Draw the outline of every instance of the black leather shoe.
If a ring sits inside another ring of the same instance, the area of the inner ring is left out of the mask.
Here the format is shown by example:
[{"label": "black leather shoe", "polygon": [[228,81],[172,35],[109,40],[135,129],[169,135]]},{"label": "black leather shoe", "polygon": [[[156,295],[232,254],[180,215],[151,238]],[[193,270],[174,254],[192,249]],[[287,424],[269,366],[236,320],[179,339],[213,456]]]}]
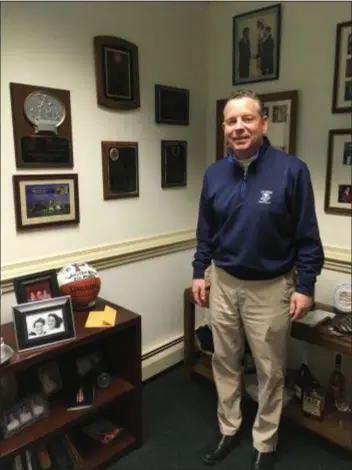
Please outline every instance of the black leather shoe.
[{"label": "black leather shoe", "polygon": [[219,462],[224,459],[227,454],[233,450],[239,441],[238,433],[234,434],[236,435],[231,436],[221,435],[220,440],[212,446],[210,448],[202,457],[203,462],[208,465],[213,465]]},{"label": "black leather shoe", "polygon": [[258,451],[255,448],[254,450],[252,459],[252,463],[251,470],[274,470],[275,461],[274,456],[274,452],[263,453]]}]

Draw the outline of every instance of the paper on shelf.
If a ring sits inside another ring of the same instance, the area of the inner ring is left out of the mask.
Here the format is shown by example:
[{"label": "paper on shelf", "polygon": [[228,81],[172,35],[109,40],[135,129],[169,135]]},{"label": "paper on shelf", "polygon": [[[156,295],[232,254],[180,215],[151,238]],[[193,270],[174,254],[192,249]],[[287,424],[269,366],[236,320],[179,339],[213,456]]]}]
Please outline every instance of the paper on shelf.
[{"label": "paper on shelf", "polygon": [[111,307],[105,306],[104,311],[91,311],[88,316],[85,327],[89,328],[110,327],[115,326],[117,311]]}]

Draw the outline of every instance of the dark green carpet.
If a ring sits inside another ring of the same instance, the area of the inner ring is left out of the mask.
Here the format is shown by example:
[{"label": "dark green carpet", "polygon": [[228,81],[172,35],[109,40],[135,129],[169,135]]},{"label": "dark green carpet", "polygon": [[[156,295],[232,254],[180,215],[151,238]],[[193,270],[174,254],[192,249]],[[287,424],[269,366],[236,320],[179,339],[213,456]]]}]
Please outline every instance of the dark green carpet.
[{"label": "dark green carpet", "polygon": [[[205,470],[209,468],[235,470],[248,470],[251,453],[251,430],[255,409],[249,409],[244,417],[244,430],[242,443],[224,461],[214,467],[204,466],[200,458],[204,450],[204,446],[217,428],[216,415],[216,394],[213,384],[201,379],[189,380],[185,375],[181,364],[144,384],[143,391],[143,417],[144,441],[143,446],[117,461],[109,470],[136,470],[140,469],[149,470],[169,469],[194,470]],[[325,439],[319,437],[283,419],[280,432],[280,451],[278,457],[277,470],[352,470],[352,454],[328,443]]]}]

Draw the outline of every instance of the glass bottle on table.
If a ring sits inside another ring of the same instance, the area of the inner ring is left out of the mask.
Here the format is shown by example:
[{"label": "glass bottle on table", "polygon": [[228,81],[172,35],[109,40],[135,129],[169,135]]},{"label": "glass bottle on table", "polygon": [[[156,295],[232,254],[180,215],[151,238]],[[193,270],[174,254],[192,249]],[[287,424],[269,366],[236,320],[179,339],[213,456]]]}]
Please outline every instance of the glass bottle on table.
[{"label": "glass bottle on table", "polygon": [[319,388],[320,386],[319,382],[314,376],[311,371],[308,364],[308,349],[304,347],[302,354],[302,362],[297,374],[295,388],[295,395],[299,402],[301,402],[303,397],[304,389],[312,388]]},{"label": "glass bottle on table", "polygon": [[345,388],[346,384],[345,382],[345,378],[342,372],[342,355],[338,353],[335,356],[335,367],[330,376],[328,389],[329,401],[340,411],[348,411],[349,407],[345,393]]}]

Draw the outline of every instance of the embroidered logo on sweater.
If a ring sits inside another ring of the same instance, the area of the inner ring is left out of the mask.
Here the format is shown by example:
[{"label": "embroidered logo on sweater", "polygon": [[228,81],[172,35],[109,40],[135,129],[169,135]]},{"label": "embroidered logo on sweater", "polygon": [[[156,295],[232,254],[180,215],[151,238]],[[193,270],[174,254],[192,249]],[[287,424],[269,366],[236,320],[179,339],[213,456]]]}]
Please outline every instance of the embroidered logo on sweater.
[{"label": "embroidered logo on sweater", "polygon": [[261,192],[261,196],[258,202],[262,204],[271,204],[271,199],[273,192],[269,190],[262,190]]}]

